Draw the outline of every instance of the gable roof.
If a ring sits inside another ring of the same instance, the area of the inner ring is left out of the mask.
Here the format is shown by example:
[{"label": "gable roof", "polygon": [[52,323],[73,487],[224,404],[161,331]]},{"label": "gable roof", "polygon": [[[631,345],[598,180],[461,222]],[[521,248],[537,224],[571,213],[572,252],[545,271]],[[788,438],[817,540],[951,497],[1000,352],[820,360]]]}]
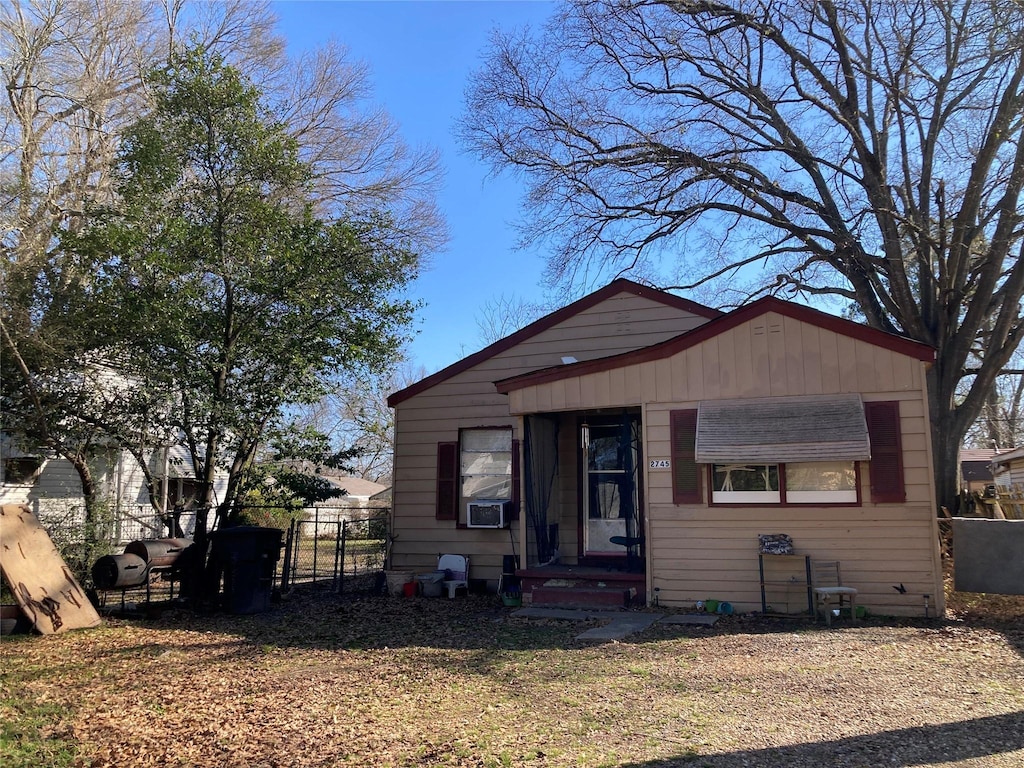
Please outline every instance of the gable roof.
[{"label": "gable roof", "polygon": [[997,471],[1001,467],[1007,467],[1012,461],[1024,456],[1024,447],[1005,450],[996,454],[991,460],[992,467]]},{"label": "gable roof", "polygon": [[449,378],[507,350],[540,333],[618,294],[629,293],[712,320],[721,317],[723,313],[679,296],[620,278],[578,300],[547,315],[475,353],[403,389],[393,393],[388,398],[388,405],[393,407]]},{"label": "gable roof", "polygon": [[927,362],[934,362],[935,352],[933,348],[905,337],[888,333],[805,306],[769,296],[738,308],[696,328],[660,343],[614,356],[544,369],[507,378],[494,383],[497,391],[505,394],[524,387],[666,358],[734,328],[756,317],[772,312]]},{"label": "gable roof", "polygon": [[390,486],[357,477],[329,477],[326,478],[332,485],[341,489],[345,495],[352,497],[370,497],[385,490]]},{"label": "gable roof", "polygon": [[996,449],[961,448],[958,459],[962,462],[975,461],[973,462],[982,461],[988,462],[1001,453],[1001,451]]}]

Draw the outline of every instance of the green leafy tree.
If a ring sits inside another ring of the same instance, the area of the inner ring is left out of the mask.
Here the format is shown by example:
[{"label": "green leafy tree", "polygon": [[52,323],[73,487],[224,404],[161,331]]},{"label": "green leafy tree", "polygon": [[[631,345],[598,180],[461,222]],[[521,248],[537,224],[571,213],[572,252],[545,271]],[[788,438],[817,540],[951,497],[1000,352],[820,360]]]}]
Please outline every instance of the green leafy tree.
[{"label": "green leafy tree", "polygon": [[[354,365],[381,366],[387,361],[411,317],[412,306],[400,293],[417,268],[417,254],[396,244],[385,211],[331,221],[315,217],[311,200],[313,174],[284,125],[265,109],[259,91],[219,58],[200,49],[191,51],[151,77],[155,110],[125,132],[117,165],[117,206],[91,216],[82,232],[65,235],[65,249],[101,265],[92,282],[94,324],[111,329],[105,350],[135,390],[166,401],[150,431],[172,431],[189,449],[197,479],[205,485],[201,506],[217,506],[220,518],[229,521],[250,484],[261,445],[287,431],[289,406],[319,399],[325,381],[336,369]],[[222,498],[213,498],[217,472],[227,472],[227,488]]]},{"label": "green leafy tree", "polygon": [[1024,7],[1019,1],[973,0],[732,0],[575,0],[565,3],[543,31],[496,35],[483,67],[470,86],[464,136],[467,145],[499,168],[522,172],[529,185],[524,240],[552,244],[548,278],[570,288],[626,272],[659,285],[718,296],[712,302],[736,305],[757,294],[778,293],[820,299],[851,308],[871,326],[933,345],[938,355],[927,377],[938,502],[951,508],[957,496],[957,449],[1024,334],[1021,301],[1024,291],[1024,205]]},{"label": "green leafy tree", "polygon": [[111,326],[97,326],[93,295],[107,255],[62,250],[58,233],[78,233],[98,207],[116,201],[115,163],[124,129],[154,108],[154,90],[143,76],[192,42],[219,54],[260,85],[262,95],[296,142],[310,178],[309,196],[317,216],[349,216],[353,212],[388,211],[382,227],[367,218],[352,226],[371,229],[369,238],[386,239],[390,248],[432,249],[445,240],[445,226],[432,200],[439,181],[436,152],[406,146],[389,114],[374,106],[367,67],[349,59],[344,47],[333,43],[290,60],[276,29],[271,4],[261,0],[10,0],[0,3],[0,75],[5,89],[0,109],[0,357],[3,428],[30,450],[49,449],[69,460],[81,478],[87,523],[96,517],[105,483],[94,473],[98,459],[120,448],[132,452],[149,485],[152,506],[162,513],[159,471],[152,471],[153,451],[175,438],[160,388],[147,388],[136,371],[133,386],[124,388],[119,356],[110,352]]},{"label": "green leafy tree", "polygon": [[[143,413],[142,391],[129,392],[115,383],[122,377],[94,351],[105,346],[108,329],[95,325],[90,296],[99,262],[67,254],[58,248],[57,232],[81,228],[87,206],[110,202],[113,194],[112,164],[120,132],[150,106],[142,75],[177,46],[176,39],[190,35],[230,52],[255,51],[265,54],[274,48],[267,8],[234,0],[184,14],[185,0],[158,3],[145,0],[13,0],[0,4],[0,74],[5,88],[0,113],[0,362],[3,426],[26,451],[49,450],[67,460],[81,478],[87,551],[106,505],[101,460],[115,456],[121,436],[129,436],[122,445],[138,455],[149,452],[152,437],[111,414]],[[129,397],[137,401],[131,409],[123,407]],[[139,464],[148,474],[147,454]]]}]

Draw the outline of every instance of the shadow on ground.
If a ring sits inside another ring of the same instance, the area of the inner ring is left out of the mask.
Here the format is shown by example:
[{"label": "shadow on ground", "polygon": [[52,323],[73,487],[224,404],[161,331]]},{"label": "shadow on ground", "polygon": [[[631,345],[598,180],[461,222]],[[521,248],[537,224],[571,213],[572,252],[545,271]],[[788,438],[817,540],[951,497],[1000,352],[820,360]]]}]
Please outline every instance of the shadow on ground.
[{"label": "shadow on ground", "polygon": [[1024,712],[982,717],[950,723],[903,728],[858,736],[782,747],[739,751],[713,755],[687,754],[665,760],[623,764],[620,768],[668,768],[676,766],[692,768],[768,768],[798,766],[828,766],[832,768],[845,768],[849,766],[884,766],[905,767],[942,764],[1001,755],[1024,749]]}]

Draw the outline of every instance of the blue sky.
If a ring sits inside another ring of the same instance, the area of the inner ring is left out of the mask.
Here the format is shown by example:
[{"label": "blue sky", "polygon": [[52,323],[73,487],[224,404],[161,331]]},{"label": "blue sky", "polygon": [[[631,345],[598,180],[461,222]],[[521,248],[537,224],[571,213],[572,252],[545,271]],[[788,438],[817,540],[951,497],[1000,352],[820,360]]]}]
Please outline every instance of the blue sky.
[{"label": "blue sky", "polygon": [[438,202],[451,230],[449,249],[434,256],[430,267],[412,287],[413,296],[424,301],[410,349],[413,364],[431,373],[481,348],[477,319],[487,302],[501,295],[539,301],[542,297],[543,254],[515,250],[516,234],[511,225],[518,215],[522,186],[507,175],[490,179],[488,166],[461,151],[454,138],[454,130],[463,110],[463,94],[471,73],[477,69],[492,29],[543,24],[555,5],[541,0],[496,1],[410,0],[388,2],[320,0],[290,0],[274,3],[282,34],[296,50],[334,40],[348,47],[352,57],[369,65],[375,100],[399,122],[402,136],[410,145],[426,144],[439,148],[446,177]]}]

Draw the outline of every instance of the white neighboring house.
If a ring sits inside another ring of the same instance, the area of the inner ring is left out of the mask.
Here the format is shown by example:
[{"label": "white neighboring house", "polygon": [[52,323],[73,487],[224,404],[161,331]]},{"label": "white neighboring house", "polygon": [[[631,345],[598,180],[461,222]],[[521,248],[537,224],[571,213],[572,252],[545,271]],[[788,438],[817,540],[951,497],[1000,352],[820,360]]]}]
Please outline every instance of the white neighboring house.
[{"label": "white neighboring house", "polygon": [[369,502],[381,502],[386,503],[390,496],[390,486],[357,477],[330,477],[326,478],[334,485],[343,490],[344,495],[329,501],[343,502],[342,506],[357,507],[372,507],[377,505]]},{"label": "white neighboring house", "polygon": [[1016,486],[1024,489],[1024,447],[1009,450],[996,454],[991,460],[991,466],[994,482],[998,486],[1011,488]]},{"label": "white neighboring house", "polygon": [[960,479],[960,489],[969,493],[985,493],[986,489],[994,483],[994,478],[992,472],[992,463],[999,454],[998,450],[992,449],[961,448],[959,455]]},{"label": "white neighboring house", "polygon": [[[84,523],[84,501],[80,478],[70,462],[50,451],[34,449],[21,445],[9,434],[0,432],[0,504],[27,504],[47,528],[68,530]],[[107,501],[112,511],[112,536],[122,544],[138,539],[163,537],[169,535],[149,501],[144,475],[131,453],[115,447],[98,450],[90,463],[101,497]],[[150,460],[150,469],[156,481],[165,480],[163,492],[168,510],[180,499],[187,510],[196,490],[195,476],[186,450],[179,445],[163,451],[156,450]],[[215,498],[222,497],[227,484],[227,476],[219,476],[215,485]],[[181,517],[186,536],[191,534],[194,517],[186,513]]]},{"label": "white neighboring house", "polygon": [[312,535],[316,532],[323,533],[326,526],[332,529],[344,520],[364,519],[372,514],[373,510],[386,510],[390,507],[391,487],[383,484],[356,477],[333,475],[325,473],[324,477],[334,486],[342,490],[343,495],[319,502],[306,510],[306,518],[303,524],[303,535]]}]

